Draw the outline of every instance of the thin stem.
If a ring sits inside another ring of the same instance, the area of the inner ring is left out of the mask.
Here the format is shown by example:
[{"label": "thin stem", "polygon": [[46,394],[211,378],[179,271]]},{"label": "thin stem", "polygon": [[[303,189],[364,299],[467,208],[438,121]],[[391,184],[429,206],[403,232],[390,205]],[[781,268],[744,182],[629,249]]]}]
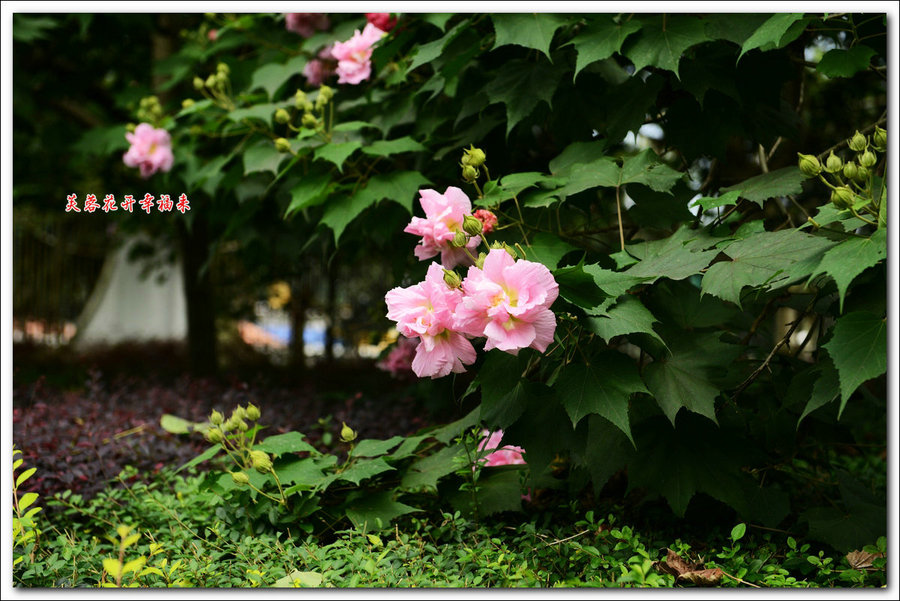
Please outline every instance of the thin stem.
[{"label": "thin stem", "polygon": [[616,201],[618,221],[618,226],[620,238],[621,250],[624,251],[625,249],[625,243],[623,227],[621,209],[620,192],[620,188],[618,185],[616,188]]}]

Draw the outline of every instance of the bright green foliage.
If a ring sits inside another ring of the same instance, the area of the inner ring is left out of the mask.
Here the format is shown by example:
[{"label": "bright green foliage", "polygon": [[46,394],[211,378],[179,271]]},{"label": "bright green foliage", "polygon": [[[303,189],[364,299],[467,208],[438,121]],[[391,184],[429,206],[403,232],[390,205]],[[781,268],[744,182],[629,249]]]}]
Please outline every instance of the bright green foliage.
[{"label": "bright green foliage", "polygon": [[887,256],[887,237],[886,230],[880,228],[870,237],[853,237],[846,240],[827,251],[810,279],[824,273],[830,276],[836,282],[839,298],[839,305],[842,312],[845,295],[853,280],[867,269],[874,266]]},{"label": "bright green foliage", "polygon": [[559,15],[540,13],[521,14],[511,13],[491,15],[496,34],[494,49],[508,44],[513,44],[538,50],[550,59],[550,45],[556,31],[568,21],[566,15]]},{"label": "bright green foliage", "polygon": [[803,13],[785,13],[772,16],[767,20],[742,44],[740,58],[746,53],[751,50],[759,48],[765,49],[774,47],[778,48],[793,40],[791,39],[786,39],[792,26],[803,18]]},{"label": "bright green foliage", "polygon": [[839,48],[831,50],[825,54],[816,66],[816,70],[828,77],[851,77],[860,71],[867,69],[871,59],[877,53],[873,48],[864,45],[858,45],[846,50]]},{"label": "bright green foliage", "polygon": [[850,396],[861,384],[884,373],[887,366],[887,325],[885,317],[866,312],[854,312],[841,316],[835,324],[831,340],[824,345],[832,359],[840,377],[841,405],[842,410]]},{"label": "bright green foliage", "polygon": [[764,201],[777,197],[800,193],[802,189],[801,184],[806,177],[795,167],[788,167],[751,178],[738,185],[722,189],[723,192],[730,193],[737,190],[741,197],[762,206]]},{"label": "bright green foliage", "polygon": [[605,15],[598,15],[570,42],[577,51],[577,59],[573,77],[576,77],[579,72],[591,63],[609,58],[620,50],[626,38],[641,29],[641,22],[636,19],[620,21]]}]

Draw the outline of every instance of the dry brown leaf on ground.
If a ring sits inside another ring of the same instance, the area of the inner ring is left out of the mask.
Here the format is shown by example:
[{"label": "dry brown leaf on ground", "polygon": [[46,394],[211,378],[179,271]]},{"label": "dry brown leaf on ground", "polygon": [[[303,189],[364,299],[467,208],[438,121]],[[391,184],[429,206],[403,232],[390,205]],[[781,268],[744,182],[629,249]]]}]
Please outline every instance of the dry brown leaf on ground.
[{"label": "dry brown leaf on ground", "polygon": [[723,575],[722,570],[718,568],[704,569],[702,563],[690,563],[681,558],[677,553],[668,548],[667,558],[659,562],[655,562],[655,567],[661,572],[675,576],[677,581],[687,581],[699,586],[714,586],[719,583]]},{"label": "dry brown leaf on ground", "polygon": [[848,552],[845,558],[852,569],[872,569],[873,565],[873,560],[875,559],[884,557],[884,553],[871,553],[858,550]]}]

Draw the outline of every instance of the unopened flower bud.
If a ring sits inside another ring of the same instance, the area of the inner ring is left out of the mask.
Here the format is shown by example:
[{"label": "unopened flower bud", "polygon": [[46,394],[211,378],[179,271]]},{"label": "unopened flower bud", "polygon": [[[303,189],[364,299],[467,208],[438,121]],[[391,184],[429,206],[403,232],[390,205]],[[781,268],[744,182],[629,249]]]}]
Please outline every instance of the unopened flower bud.
[{"label": "unopened flower bud", "polygon": [[832,152],[828,155],[830,156],[826,160],[826,164],[825,168],[826,172],[831,173],[836,173],[842,170],[843,166],[843,161]]},{"label": "unopened flower bud", "polygon": [[462,160],[462,164],[478,168],[485,163],[486,157],[485,153],[480,149],[470,146],[470,148],[465,150]]},{"label": "unopened flower bud", "polygon": [[868,144],[865,136],[858,131],[856,131],[852,138],[848,142],[849,148],[855,152],[862,152],[867,148]]},{"label": "unopened flower bud", "polygon": [[215,88],[217,84],[217,80],[216,75],[211,74],[205,81],[205,86],[209,88]]},{"label": "unopened flower bud", "polygon": [[314,115],[309,112],[305,112],[301,120],[301,125],[306,128],[313,129],[317,127],[318,121]]},{"label": "unopened flower bud", "polygon": [[250,481],[248,476],[243,472],[231,472],[231,476],[234,483],[239,486],[247,485]]},{"label": "unopened flower bud", "polygon": [[864,167],[872,167],[877,163],[877,158],[875,154],[870,150],[866,150],[859,158],[860,165]]},{"label": "unopened flower bud", "polygon": [[446,284],[451,288],[459,288],[462,281],[460,277],[455,271],[444,269],[444,276],[443,278]]},{"label": "unopened flower bud", "polygon": [[856,172],[852,180],[859,184],[863,184],[867,180],[869,176],[869,169],[863,166],[859,166],[856,171]]},{"label": "unopened flower bud", "polygon": [[135,131],[136,127],[137,126],[133,123],[127,123],[126,126],[126,130],[131,133],[133,133]]},{"label": "unopened flower bud", "polygon": [[224,86],[224,84],[228,81],[228,77],[226,73],[220,71],[216,74],[215,79],[216,77],[216,83],[220,86]]},{"label": "unopened flower bud", "polygon": [[464,246],[467,244],[468,238],[465,232],[461,231],[457,231],[454,236],[453,240],[451,242],[451,246],[459,248]]},{"label": "unopened flower bud", "polygon": [[274,120],[278,123],[285,124],[290,121],[290,115],[287,110],[283,108],[279,108],[274,115]]},{"label": "unopened flower bud", "polygon": [[285,138],[281,137],[274,140],[275,147],[278,152],[285,153],[290,152],[291,150],[290,142]]},{"label": "unopened flower bud", "polygon": [[351,442],[357,438],[358,434],[343,422],[342,423],[342,427],[340,433],[340,437],[341,441],[346,443]]},{"label": "unopened flower bud", "polygon": [[479,269],[483,269],[483,265],[486,258],[487,258],[487,254],[481,251],[475,261],[475,267]]},{"label": "unopened flower bud", "polygon": [[841,209],[844,209],[852,206],[855,196],[848,186],[842,186],[832,191],[831,200],[835,206]]},{"label": "unopened flower bud", "polygon": [[464,165],[462,171],[462,179],[468,183],[472,183],[476,181],[478,177],[478,170],[474,167],[470,165]]},{"label": "unopened flower bud", "polygon": [[482,234],[483,225],[481,221],[475,217],[471,215],[465,215],[463,223],[463,230],[472,236],[476,236]]},{"label": "unopened flower bud", "polygon": [[240,419],[238,420],[237,421],[237,429],[243,432],[247,431],[249,428],[248,424],[243,420],[245,419]]},{"label": "unopened flower bud", "polygon": [[222,425],[224,421],[224,415],[217,410],[213,410],[210,415],[209,422],[217,426]]},{"label": "unopened flower bud", "polygon": [[295,92],[295,107],[298,109],[302,108],[307,101],[306,93],[299,89]]},{"label": "unopened flower bud", "polygon": [[251,403],[247,405],[246,413],[246,417],[252,421],[257,421],[260,417],[261,413],[258,407]]},{"label": "unopened flower bud", "polygon": [[204,85],[204,80],[198,76],[193,77],[193,85],[196,90],[202,90],[205,84]]},{"label": "unopened flower bud", "polygon": [[272,460],[266,452],[259,450],[254,450],[250,452],[250,460],[253,467],[260,473],[266,473],[272,469]]},{"label": "unopened flower bud", "polygon": [[887,134],[886,130],[878,126],[876,126],[874,131],[872,135],[872,141],[873,145],[877,150],[882,151],[886,150],[886,146],[887,142],[886,135]]},{"label": "unopened flower bud", "polygon": [[187,98],[182,101],[182,107],[183,109],[187,109],[191,107],[195,104],[194,100],[190,98]]},{"label": "unopened flower bud", "polygon": [[206,440],[211,443],[216,444],[222,442],[224,438],[222,431],[217,428],[211,428],[205,432],[205,436]]},{"label": "unopened flower bud", "polygon": [[843,174],[845,178],[852,180],[856,178],[858,170],[858,166],[853,162],[849,162],[844,165],[843,170]]},{"label": "unopened flower bud", "polygon": [[514,259],[518,259],[518,254],[516,250],[512,247],[504,243],[503,246],[504,250]]},{"label": "unopened flower bud", "polygon": [[217,72],[227,75],[230,73],[230,69],[227,64],[220,62],[217,66]]},{"label": "unopened flower bud", "polygon": [[821,172],[822,168],[820,163],[815,156],[798,153],[800,170],[807,176],[816,176]]},{"label": "unopened flower bud", "polygon": [[318,98],[324,98],[323,102],[328,102],[333,98],[334,94],[334,90],[330,87],[324,84],[320,86]]}]

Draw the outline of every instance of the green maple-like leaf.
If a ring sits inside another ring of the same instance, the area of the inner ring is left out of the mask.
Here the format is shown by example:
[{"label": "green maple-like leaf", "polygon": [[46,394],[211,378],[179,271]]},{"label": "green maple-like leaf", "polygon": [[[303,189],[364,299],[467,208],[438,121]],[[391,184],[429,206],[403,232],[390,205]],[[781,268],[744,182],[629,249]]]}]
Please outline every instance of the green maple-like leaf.
[{"label": "green maple-like leaf", "polygon": [[874,266],[887,256],[887,235],[885,229],[879,229],[869,238],[852,237],[827,251],[815,271],[810,277],[810,281],[819,274],[825,273],[834,279],[838,289],[840,311],[843,311],[843,303],[846,292],[853,280],[868,268]]},{"label": "green maple-like leaf", "polygon": [[805,234],[796,229],[774,232],[761,232],[730,244],[723,250],[732,260],[715,263],[709,267],[702,281],[701,292],[741,305],[740,294],[744,286],[765,287],[781,286],[808,276],[819,263],[824,252],[835,243],[829,240]]},{"label": "green maple-like leaf", "polygon": [[634,361],[622,354],[614,352],[608,352],[593,358],[590,364],[573,363],[563,368],[555,384],[556,391],[574,426],[585,416],[591,414],[598,414],[616,425],[633,443],[628,415],[629,399],[633,393],[648,392],[641,379]]},{"label": "green maple-like leaf", "polygon": [[491,103],[500,102],[505,103],[507,116],[507,136],[515,125],[530,114],[538,103],[542,101],[550,104],[558,83],[562,76],[562,70],[554,68],[550,63],[540,59],[536,62],[519,59],[509,62],[485,89],[487,95]]},{"label": "green maple-like leaf", "polygon": [[285,213],[285,217],[289,217],[293,213],[302,209],[320,204],[328,197],[328,193],[332,180],[330,174],[310,174],[302,178],[291,190],[291,201]]},{"label": "green maple-like leaf", "polygon": [[465,447],[461,445],[455,445],[451,447],[446,447],[437,452],[426,456],[414,462],[406,471],[401,481],[401,488],[405,490],[417,490],[423,488],[436,489],[438,480],[442,477],[454,472],[461,467],[460,459],[467,456]]},{"label": "green maple-like leaf", "polygon": [[641,23],[635,19],[618,23],[611,17],[607,15],[599,15],[597,20],[591,23],[568,43],[573,45],[577,53],[576,67],[573,76],[573,80],[583,68],[594,62],[608,58],[615,53],[619,52],[626,38],[641,29]]},{"label": "green maple-like leaf", "polygon": [[419,152],[427,150],[421,143],[408,136],[392,140],[381,140],[373,142],[371,145],[362,147],[362,152],[369,155],[376,156],[386,156],[408,152]]},{"label": "green maple-like leaf", "polygon": [[395,468],[387,464],[383,458],[379,457],[374,459],[358,460],[345,470],[338,475],[337,479],[347,481],[357,485],[363,480],[367,479],[388,471],[393,471]]},{"label": "green maple-like leaf", "polygon": [[334,164],[342,172],[343,164],[350,155],[363,145],[358,141],[346,141],[348,142],[330,143],[326,144],[316,149],[314,153],[314,158],[328,161]]},{"label": "green maple-like leaf", "polygon": [[570,20],[566,16],[546,13],[499,13],[490,15],[496,33],[495,48],[510,44],[538,50],[550,58],[549,49],[555,32]]},{"label": "green maple-like leaf", "polygon": [[819,408],[829,403],[839,396],[840,392],[840,387],[838,373],[827,354],[825,356],[826,360],[821,360],[815,371],[815,377],[809,398],[798,421],[798,426],[807,415]]},{"label": "green maple-like leaf", "polygon": [[741,197],[757,204],[762,207],[764,201],[770,198],[779,197],[802,193],[802,183],[807,177],[795,166],[791,166],[750,178],[739,184],[720,189],[723,194],[738,191]]},{"label": "green maple-like leaf", "polygon": [[827,52],[816,66],[816,70],[830,78],[841,77],[851,77],[860,71],[867,69],[871,59],[876,53],[874,49],[863,44],[859,44],[849,49],[833,49]]},{"label": "green maple-like leaf", "polygon": [[[588,319],[588,327],[607,342],[615,336],[638,333],[648,334],[665,345],[665,343],[653,329],[652,324],[658,321],[648,309],[636,297],[627,296],[598,316]],[[598,313],[588,312],[593,316]]]},{"label": "green maple-like leaf", "polygon": [[300,74],[307,62],[307,58],[302,55],[298,55],[288,60],[285,64],[267,63],[258,68],[251,77],[251,84],[246,90],[250,92],[256,89],[261,88],[267,92],[269,99],[274,98],[276,93],[292,76]]},{"label": "green maple-like leaf", "polygon": [[852,312],[841,317],[835,322],[832,339],[824,345],[838,372],[841,392],[841,412],[851,394],[863,383],[885,373],[887,364],[887,326],[885,318],[868,312]]},{"label": "green maple-like leaf", "polygon": [[244,175],[256,172],[266,172],[277,173],[279,164],[285,159],[286,155],[278,151],[271,142],[267,142],[250,148],[245,151],[243,155],[244,169]]},{"label": "green maple-like leaf", "polygon": [[363,531],[374,530],[381,528],[387,528],[394,519],[403,515],[422,510],[397,501],[392,498],[392,491],[378,492],[360,491],[359,495],[350,495],[345,509],[345,513],[355,527],[363,529]]},{"label": "green maple-like leaf", "polygon": [[696,45],[709,40],[703,20],[691,15],[668,14],[662,16],[640,19],[642,26],[641,35],[632,43],[630,39],[623,52],[633,62],[636,73],[648,65],[672,71],[678,76],[679,61],[686,50]]},{"label": "green maple-like leaf", "polygon": [[781,13],[772,16],[768,19],[743,43],[738,60],[747,52],[753,49],[758,48],[766,49],[768,47],[776,48],[783,46],[782,42],[785,36],[794,24],[804,17],[802,13]]},{"label": "green maple-like leaf", "polygon": [[641,260],[624,273],[634,277],[646,278],[652,282],[661,277],[666,277],[673,280],[681,280],[701,272],[719,252],[715,250],[705,250],[703,246],[712,246],[712,242],[703,242],[705,235],[699,231],[695,231],[683,226],[672,235],[662,240],[642,243],[626,247],[630,254]]},{"label": "green maple-like leaf", "polygon": [[643,373],[644,380],[662,410],[674,426],[676,416],[681,407],[699,414],[717,422],[714,403],[720,391],[719,387],[711,381],[711,377],[721,370],[726,358],[732,358],[738,354],[734,346],[723,343],[718,340],[718,334],[713,333],[684,339],[673,340],[671,344],[671,354],[647,365]]}]

